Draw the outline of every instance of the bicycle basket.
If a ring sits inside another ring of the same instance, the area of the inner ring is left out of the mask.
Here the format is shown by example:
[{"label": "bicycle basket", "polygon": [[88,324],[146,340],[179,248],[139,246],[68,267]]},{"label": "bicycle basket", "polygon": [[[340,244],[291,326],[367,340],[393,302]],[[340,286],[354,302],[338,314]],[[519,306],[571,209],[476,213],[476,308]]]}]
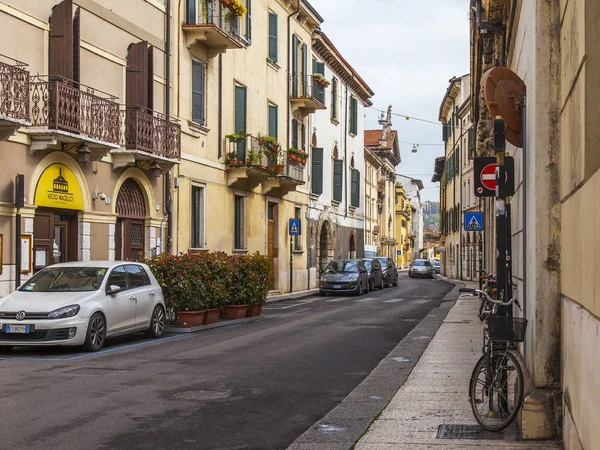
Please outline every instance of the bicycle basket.
[{"label": "bicycle basket", "polygon": [[509,318],[501,316],[489,316],[487,319],[489,338],[494,341],[500,341],[523,342],[524,340],[527,323],[527,320],[523,318]]}]

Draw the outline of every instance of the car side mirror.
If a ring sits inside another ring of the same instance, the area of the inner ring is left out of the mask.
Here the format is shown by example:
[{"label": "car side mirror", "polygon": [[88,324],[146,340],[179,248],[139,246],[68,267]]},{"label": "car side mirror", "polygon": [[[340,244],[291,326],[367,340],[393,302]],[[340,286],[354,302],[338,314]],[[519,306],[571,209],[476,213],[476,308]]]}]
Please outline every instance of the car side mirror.
[{"label": "car side mirror", "polygon": [[110,285],[107,289],[107,294],[112,296],[118,294],[121,290],[122,289],[118,286],[114,285]]}]

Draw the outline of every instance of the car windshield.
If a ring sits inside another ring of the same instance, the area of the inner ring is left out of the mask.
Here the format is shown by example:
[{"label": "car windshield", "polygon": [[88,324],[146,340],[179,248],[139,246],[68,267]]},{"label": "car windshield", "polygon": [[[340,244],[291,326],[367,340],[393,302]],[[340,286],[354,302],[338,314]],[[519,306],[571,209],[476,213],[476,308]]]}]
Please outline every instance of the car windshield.
[{"label": "car windshield", "polygon": [[413,265],[416,267],[419,266],[419,267],[428,266],[432,266],[430,265],[432,264],[427,261],[415,261]]},{"label": "car windshield", "polygon": [[28,292],[76,292],[95,291],[100,287],[107,270],[106,268],[92,267],[50,267],[42,270],[35,275],[18,290]]},{"label": "car windshield", "polygon": [[338,261],[333,261],[330,263],[324,273],[359,273],[358,265],[357,261],[344,261],[340,260]]},{"label": "car windshield", "polygon": [[385,269],[387,266],[387,259],[383,258],[385,259],[379,259],[378,257],[378,260],[380,263],[382,267],[382,269]]},{"label": "car windshield", "polygon": [[363,262],[367,270],[370,271],[372,266],[372,261],[368,260],[364,260]]}]

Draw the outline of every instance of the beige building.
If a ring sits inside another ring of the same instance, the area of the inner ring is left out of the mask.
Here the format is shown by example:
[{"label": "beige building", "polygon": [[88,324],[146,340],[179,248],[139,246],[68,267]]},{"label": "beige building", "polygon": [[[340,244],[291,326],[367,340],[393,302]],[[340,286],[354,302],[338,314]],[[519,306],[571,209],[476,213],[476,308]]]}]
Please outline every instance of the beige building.
[{"label": "beige building", "polygon": [[[0,254],[1,258],[0,295],[8,294],[23,279],[49,264],[74,260],[131,259],[165,250],[168,225],[165,173],[178,163],[180,152],[180,127],[166,117],[169,75],[166,69],[165,36],[166,7],[163,1],[130,0],[126,2],[81,0],[2,0],[0,4],[0,75],[0,152],[3,162],[0,170],[3,186],[0,190]],[[23,190],[15,196],[18,174],[22,174]]]},{"label": "beige building", "polygon": [[415,239],[415,235],[413,232],[413,217],[415,210],[403,186],[399,182],[396,185],[396,207],[395,211],[396,217],[396,239],[398,243],[398,247],[396,260],[398,268],[408,268],[414,257]]},{"label": "beige building", "polygon": [[378,255],[379,242],[380,231],[381,227],[380,222],[380,206],[382,206],[382,191],[378,190],[379,180],[379,171],[382,166],[382,163],[375,153],[365,147],[364,153],[365,175],[365,257],[373,257]]},{"label": "beige building", "polygon": [[[312,33],[323,20],[308,3],[300,1],[241,1],[248,12],[238,17],[226,5],[230,2],[188,0],[174,3],[173,67],[177,68],[173,84],[175,102],[173,112],[179,119],[182,127],[182,163],[176,168],[173,181],[175,221],[173,252],[219,250],[231,253],[259,252],[268,255],[273,262],[273,291],[305,290],[309,285],[307,242],[308,172],[306,168],[310,161],[312,133],[308,125],[309,114],[325,107],[322,97],[326,88],[311,76],[319,69],[313,64]],[[290,241],[287,223],[290,218],[300,218],[303,235]],[[263,136],[272,136],[273,144],[266,141]],[[310,156],[297,156],[300,152],[307,152]],[[294,266],[290,274],[290,256]]]},{"label": "beige building", "polygon": [[378,255],[396,259],[397,250],[396,229],[396,179],[395,168],[401,162],[397,131],[392,129],[392,123],[391,119],[392,111],[390,105],[385,118],[380,119],[381,130],[365,130],[365,147],[378,158],[381,164],[377,174],[378,209],[379,219],[379,242]]},{"label": "beige building", "polygon": [[[596,123],[600,82],[597,74],[600,66],[599,39],[596,31],[600,17],[600,3],[595,1],[551,2],[537,0],[528,2],[484,0],[474,2],[471,10],[472,42],[472,87],[479,100],[472,103],[472,111],[477,130],[477,151],[479,155],[493,155],[491,120],[483,99],[479,101],[482,74],[495,66],[506,66],[526,84],[526,98],[516,82],[512,82],[513,103],[525,125],[519,130],[519,121],[509,124],[510,133],[521,138],[519,147],[507,144],[507,150],[515,160],[515,194],[512,198],[512,267],[524,315],[529,321],[525,343],[520,347],[529,382],[521,417],[524,439],[545,438],[560,434],[566,449],[595,449],[600,441],[600,387],[597,374],[600,367],[600,291],[596,285],[599,279],[599,229],[593,215],[599,210],[600,186],[600,159],[596,150],[600,132]],[[491,199],[484,207],[493,212]],[[489,238],[485,246],[494,245]]]}]

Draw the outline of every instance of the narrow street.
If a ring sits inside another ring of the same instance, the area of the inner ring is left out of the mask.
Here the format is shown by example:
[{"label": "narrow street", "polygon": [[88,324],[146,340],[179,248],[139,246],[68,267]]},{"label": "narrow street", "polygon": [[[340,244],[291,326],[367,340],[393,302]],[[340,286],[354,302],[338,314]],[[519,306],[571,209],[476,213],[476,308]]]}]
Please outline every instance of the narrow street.
[{"label": "narrow street", "polygon": [[227,327],[191,335],[168,335],[159,342],[149,342],[138,336],[109,342],[107,349],[97,355],[66,349],[17,349],[3,353],[0,360],[2,421],[0,427],[3,448],[22,449],[79,449],[84,439],[86,448],[125,449],[284,449],[313,424],[341,402],[432,309],[438,306],[452,285],[443,281],[408,279],[405,272],[400,274],[399,287],[380,290],[358,297],[316,297],[265,305],[263,321]]}]

